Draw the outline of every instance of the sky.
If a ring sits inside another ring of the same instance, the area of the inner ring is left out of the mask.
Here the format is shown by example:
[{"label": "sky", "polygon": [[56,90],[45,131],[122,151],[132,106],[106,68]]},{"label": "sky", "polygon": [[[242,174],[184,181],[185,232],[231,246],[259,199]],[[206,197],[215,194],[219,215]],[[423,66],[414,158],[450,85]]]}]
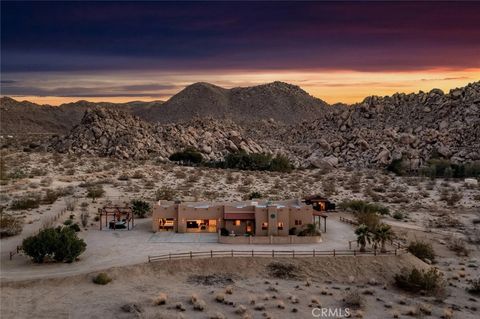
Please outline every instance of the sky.
[{"label": "sky", "polygon": [[227,88],[282,81],[298,85],[311,94],[330,103],[342,102],[347,103],[359,102],[369,95],[389,95],[399,91],[407,93],[440,88],[445,91],[480,80],[480,2],[410,2],[406,1],[372,2],[285,2],[217,2],[141,2],[115,1],[93,2],[84,1],[48,2],[1,1],[1,95],[53,105],[80,100],[122,102],[137,100],[165,100],[188,85],[198,81],[208,82]]}]

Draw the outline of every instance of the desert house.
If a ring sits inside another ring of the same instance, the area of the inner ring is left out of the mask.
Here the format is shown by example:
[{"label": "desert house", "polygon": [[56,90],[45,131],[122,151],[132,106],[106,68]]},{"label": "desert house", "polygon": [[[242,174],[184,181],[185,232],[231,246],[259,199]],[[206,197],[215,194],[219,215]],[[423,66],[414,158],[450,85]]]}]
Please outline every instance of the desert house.
[{"label": "desert house", "polygon": [[320,219],[312,206],[307,205],[300,200],[293,200],[272,202],[266,201],[222,202],[180,202],[158,201],[154,206],[152,219],[154,232],[161,231],[174,231],[179,233],[194,232],[218,232],[222,229],[233,235],[278,236],[288,236],[291,229],[302,230],[307,224],[311,224]]}]

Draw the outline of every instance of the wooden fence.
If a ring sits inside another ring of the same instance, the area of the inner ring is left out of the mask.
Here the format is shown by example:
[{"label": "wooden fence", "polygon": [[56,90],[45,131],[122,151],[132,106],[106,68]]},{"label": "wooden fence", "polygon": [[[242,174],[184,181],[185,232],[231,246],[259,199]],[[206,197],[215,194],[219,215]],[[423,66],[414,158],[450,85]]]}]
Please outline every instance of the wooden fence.
[{"label": "wooden fence", "polygon": [[204,258],[227,257],[254,257],[287,258],[305,257],[340,256],[362,256],[369,255],[373,256],[388,255],[397,255],[401,252],[396,249],[387,251],[382,253],[378,250],[369,250],[365,252],[361,252],[358,250],[318,250],[313,249],[313,250],[304,251],[288,250],[265,250],[261,251],[257,250],[228,250],[192,251],[176,253],[171,253],[154,256],[148,256],[148,263],[152,262],[182,259],[197,259]]},{"label": "wooden fence", "polygon": [[358,222],[355,221],[347,218],[345,218],[341,216],[339,217],[340,221],[353,225],[358,225]]}]

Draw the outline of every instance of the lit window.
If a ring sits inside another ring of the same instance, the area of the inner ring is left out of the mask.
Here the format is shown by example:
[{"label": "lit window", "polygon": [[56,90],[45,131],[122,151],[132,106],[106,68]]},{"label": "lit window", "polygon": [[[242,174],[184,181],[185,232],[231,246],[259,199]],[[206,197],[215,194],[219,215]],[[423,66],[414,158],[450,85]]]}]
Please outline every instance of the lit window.
[{"label": "lit window", "polygon": [[295,225],[302,225],[302,221],[300,220],[295,220]]},{"label": "lit window", "polygon": [[269,223],[265,222],[263,223],[262,224],[262,230],[264,230],[268,229],[268,224]]},{"label": "lit window", "polygon": [[235,225],[233,226],[240,226],[241,222],[240,220],[235,220],[233,224]]},{"label": "lit window", "polygon": [[283,230],[284,226],[284,223],[283,222],[279,222],[278,225],[278,230]]}]

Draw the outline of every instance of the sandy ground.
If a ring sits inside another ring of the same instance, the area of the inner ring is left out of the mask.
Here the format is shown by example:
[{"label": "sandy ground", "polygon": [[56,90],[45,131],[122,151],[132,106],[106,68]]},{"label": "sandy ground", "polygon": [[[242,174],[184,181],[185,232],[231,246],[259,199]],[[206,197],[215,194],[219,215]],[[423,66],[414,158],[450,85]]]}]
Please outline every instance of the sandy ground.
[{"label": "sandy ground", "polygon": [[229,245],[216,243],[200,242],[179,243],[165,242],[157,242],[154,237],[159,236],[151,232],[151,222],[149,218],[138,220],[134,230],[128,231],[123,230],[117,231],[92,229],[80,232],[80,236],[87,242],[87,249],[78,262],[71,264],[50,264],[38,265],[31,262],[24,256],[14,256],[12,261],[2,258],[1,264],[2,268],[1,275],[1,280],[20,280],[32,278],[59,277],[67,275],[71,275],[109,268],[115,266],[131,265],[146,262],[149,256],[188,251],[233,250],[296,250],[300,251],[344,249],[348,249],[348,240],[355,239],[351,226],[340,222],[333,216],[327,223],[327,233],[323,234],[323,242],[315,244],[283,245]]},{"label": "sandy ground", "polygon": [[[13,152],[5,156],[8,170],[13,177],[0,187],[0,206],[7,207],[4,211],[24,220],[24,230],[18,235],[0,240],[1,318],[176,318],[181,315],[186,318],[215,318],[215,312],[221,312],[225,318],[242,318],[234,312],[239,303],[245,306],[253,318],[311,318],[311,298],[318,297],[322,305],[330,307],[343,306],[342,297],[351,289],[359,289],[366,300],[365,307],[355,312],[355,316],[369,318],[392,318],[396,313],[402,319],[410,309],[418,309],[423,303],[432,308],[431,318],[440,318],[444,310],[453,308],[455,318],[477,318],[478,299],[465,292],[469,280],[478,278],[480,262],[479,241],[467,243],[470,256],[458,256],[447,247],[451,238],[475,239],[478,231],[475,221],[480,219],[480,187],[467,186],[462,180],[431,180],[420,177],[399,177],[383,172],[370,170],[354,171],[338,169],[327,172],[319,170],[301,170],[288,174],[269,172],[254,172],[185,167],[151,161],[139,162],[33,153]],[[298,280],[271,279],[265,270],[267,259],[202,260],[146,265],[147,256],[179,251],[231,249],[260,250],[327,250],[348,248],[348,242],[355,239],[352,226],[337,221],[340,215],[352,218],[350,212],[330,213],[322,243],[309,245],[222,245],[206,239],[189,242],[167,242],[151,232],[150,219],[137,220],[137,227],[131,231],[99,231],[94,218],[98,208],[109,202],[122,203],[139,198],[154,202],[159,191],[184,200],[240,200],[255,191],[272,200],[300,197],[320,192],[335,202],[352,199],[361,199],[382,204],[390,209],[390,216],[384,216],[383,221],[393,226],[397,234],[408,241],[419,239],[433,243],[438,256],[435,266],[444,272],[449,284],[449,295],[444,303],[438,303],[430,297],[406,294],[390,287],[393,274],[406,265],[426,266],[409,257],[349,258],[319,258],[308,261],[288,260],[299,265],[303,277]],[[48,224],[60,225],[71,215],[79,224],[82,211],[91,214],[88,223],[78,235],[87,242],[87,250],[76,263],[35,265],[24,256],[16,254],[10,262],[7,255],[26,238]],[[213,300],[216,293],[224,291],[227,283],[208,286],[193,283],[187,279],[196,274],[224,274],[227,269],[229,278],[233,278],[234,294],[227,297],[234,305],[219,304]],[[31,193],[42,196],[49,189],[71,189],[51,205],[43,204],[34,209],[13,211],[9,208],[11,201]],[[105,287],[91,284],[92,274],[107,268],[115,281]],[[106,194],[95,202],[86,197],[86,184],[102,184]],[[192,293],[196,293],[208,304],[205,311],[194,311],[188,301]],[[168,293],[169,301],[166,306],[152,306],[152,298],[161,292]],[[143,309],[141,313],[126,313],[119,308],[126,303],[136,303]],[[258,311],[248,302],[249,295],[265,305],[265,310]],[[443,196],[447,194],[460,193],[458,201],[448,204]],[[186,312],[179,312],[171,307],[177,301],[185,304]],[[67,202],[76,202],[75,210],[64,212]],[[294,294],[301,302],[293,305],[287,294]],[[381,281],[381,285],[365,284],[372,278]],[[285,310],[275,307],[279,299],[285,304]],[[394,213],[402,213],[402,219],[393,218]],[[311,277],[311,285],[305,286],[306,277]],[[347,278],[354,275],[353,283]]]},{"label": "sandy ground", "polygon": [[[104,287],[91,283],[92,274],[56,279],[43,279],[3,284],[2,318],[29,318],[33,315],[37,318],[177,318],[180,312],[184,318],[213,318],[218,311],[226,318],[242,318],[234,312],[243,304],[252,318],[312,318],[311,312],[314,307],[337,308],[346,309],[343,299],[351,290],[359,290],[365,303],[361,310],[351,310],[368,318],[389,318],[395,312],[402,314],[422,303],[427,304],[432,303],[432,297],[419,297],[414,299],[403,297],[390,285],[394,274],[403,267],[417,266],[424,269],[428,266],[410,255],[384,257],[336,257],[293,259],[249,258],[231,258],[173,261],[137,266],[114,268],[107,271],[114,280]],[[272,261],[294,265],[298,270],[296,279],[273,278],[267,267]],[[205,311],[195,311],[189,301],[193,293],[206,302]],[[444,308],[450,306],[448,302],[431,306],[432,317],[439,318]],[[152,301],[160,293],[165,293],[168,299],[166,305],[156,306]],[[120,308],[126,304],[136,304],[142,313],[127,313]],[[214,301],[218,293],[224,294],[225,298],[231,305]],[[462,318],[476,318],[472,312],[462,310]],[[178,311],[174,306],[179,301],[185,306],[185,312]],[[211,276],[216,283],[204,282],[202,276]],[[227,285],[232,287],[232,294],[225,294]],[[264,310],[254,310],[259,304],[264,304]],[[285,305],[284,309],[278,308],[278,303]]]}]

